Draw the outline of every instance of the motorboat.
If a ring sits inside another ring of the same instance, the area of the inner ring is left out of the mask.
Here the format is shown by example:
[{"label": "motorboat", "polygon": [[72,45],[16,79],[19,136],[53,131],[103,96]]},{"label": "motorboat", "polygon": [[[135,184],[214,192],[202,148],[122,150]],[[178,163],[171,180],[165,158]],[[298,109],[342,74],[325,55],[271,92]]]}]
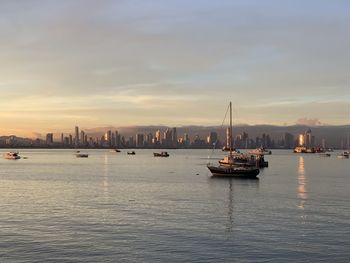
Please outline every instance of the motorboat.
[{"label": "motorboat", "polygon": [[319,155],[322,157],[331,157],[331,154],[329,153],[320,153]]},{"label": "motorboat", "polygon": [[110,152],[122,152],[118,149],[111,149]]},{"label": "motorboat", "polygon": [[294,153],[316,153],[316,149],[314,148],[308,148],[304,146],[299,146],[294,148]]},{"label": "motorboat", "polygon": [[88,158],[89,156],[89,154],[81,153],[77,153],[74,155],[78,158]]},{"label": "motorboat", "polygon": [[167,157],[171,156],[167,153],[169,152],[162,152],[158,153],[153,153],[154,155],[154,157]]},{"label": "motorboat", "polygon": [[271,155],[272,153],[272,151],[267,149],[263,147],[259,147],[261,148],[257,148],[248,152],[249,154],[256,155]]},{"label": "motorboat", "polygon": [[344,159],[349,159],[349,153],[346,151],[342,152],[342,153],[337,155],[337,158]]},{"label": "motorboat", "polygon": [[4,153],[3,157],[6,159],[11,160],[16,160],[21,159],[21,155],[20,157],[19,152],[8,152]]},{"label": "motorboat", "polygon": [[130,151],[126,153],[129,155],[136,155],[135,151]]}]

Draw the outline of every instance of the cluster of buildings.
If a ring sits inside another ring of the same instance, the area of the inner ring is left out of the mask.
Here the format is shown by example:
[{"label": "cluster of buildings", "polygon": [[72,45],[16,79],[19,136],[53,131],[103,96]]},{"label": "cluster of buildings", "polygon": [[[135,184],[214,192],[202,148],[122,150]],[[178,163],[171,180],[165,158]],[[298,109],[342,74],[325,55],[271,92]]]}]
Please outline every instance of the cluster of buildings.
[{"label": "cluster of buildings", "polygon": [[60,138],[60,142],[55,142],[53,139],[53,134],[49,132],[46,136],[46,145],[61,145],[62,147],[91,148],[162,148],[176,148],[180,145],[183,145],[189,143],[189,138],[185,133],[184,138],[177,139],[177,130],[175,127],[171,129],[167,129],[162,133],[161,131],[157,130],[155,134],[149,133],[146,134],[138,133],[134,136],[126,137],[122,135],[116,130],[115,131],[109,130],[103,135],[99,137],[94,137],[90,136],[84,131],[79,129],[79,127],[75,127],[74,135],[70,134],[66,135],[62,133]]},{"label": "cluster of buildings", "polygon": [[[167,128],[162,131],[157,129],[155,132],[137,133],[132,136],[124,136],[116,130],[108,130],[101,136],[92,136],[77,126],[74,130],[73,134],[65,134],[55,135],[55,139],[53,133],[47,133],[45,139],[27,139],[14,136],[0,137],[0,147],[27,147],[50,148],[214,148],[230,147],[229,143],[230,133],[228,128],[226,134],[222,134],[224,138],[220,138],[216,131],[209,132],[207,136],[196,134],[189,135],[185,132],[182,136],[178,136],[177,128]],[[277,149],[292,149],[298,146],[309,148],[315,147],[315,138],[309,128],[305,133],[299,134],[296,138],[294,135],[287,132],[280,139],[272,139],[270,135],[264,133],[259,136],[251,138],[247,132],[240,133],[233,136],[232,146],[237,149],[251,149],[259,147]],[[322,147],[325,148],[326,146],[325,140],[322,140]]]}]

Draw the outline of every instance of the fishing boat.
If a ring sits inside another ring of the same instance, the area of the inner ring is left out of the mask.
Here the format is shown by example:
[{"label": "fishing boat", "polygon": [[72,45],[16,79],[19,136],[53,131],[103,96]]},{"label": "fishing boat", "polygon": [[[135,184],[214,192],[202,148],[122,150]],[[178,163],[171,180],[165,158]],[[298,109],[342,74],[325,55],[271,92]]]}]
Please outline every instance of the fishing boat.
[{"label": "fishing boat", "polygon": [[4,153],[3,157],[6,159],[11,160],[16,160],[21,159],[21,155],[20,157],[19,152],[8,152]]},{"label": "fishing boat", "polygon": [[159,153],[153,153],[154,155],[154,157],[169,157],[169,156],[168,152],[161,152]]},{"label": "fishing boat", "polygon": [[[238,162],[236,158],[232,148],[230,148],[229,155],[219,162],[218,166],[208,164],[207,167],[212,174],[212,176],[221,177],[230,177],[251,178],[256,178],[260,171],[256,164],[248,163],[244,163]],[[232,101],[229,105],[230,115],[230,128],[229,145],[232,145]]]}]

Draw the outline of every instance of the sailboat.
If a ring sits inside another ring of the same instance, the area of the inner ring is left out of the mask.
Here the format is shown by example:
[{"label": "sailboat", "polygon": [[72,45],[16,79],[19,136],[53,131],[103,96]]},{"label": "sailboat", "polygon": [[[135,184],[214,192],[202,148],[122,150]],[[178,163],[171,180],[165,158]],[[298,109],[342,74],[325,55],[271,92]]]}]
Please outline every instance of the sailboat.
[{"label": "sailboat", "polygon": [[[217,166],[207,165],[208,168],[212,174],[212,176],[223,177],[229,177],[250,178],[256,178],[260,171],[256,165],[249,165],[240,163],[235,161],[235,158],[232,147],[230,147],[229,155],[224,158]],[[232,101],[229,105],[230,111],[230,128],[229,145],[232,145]]]}]

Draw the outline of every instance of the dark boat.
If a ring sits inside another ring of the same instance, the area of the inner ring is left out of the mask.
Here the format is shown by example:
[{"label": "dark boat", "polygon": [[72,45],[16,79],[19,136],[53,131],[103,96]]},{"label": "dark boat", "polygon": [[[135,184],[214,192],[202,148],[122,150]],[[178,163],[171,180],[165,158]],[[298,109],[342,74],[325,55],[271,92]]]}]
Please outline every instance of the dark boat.
[{"label": "dark boat", "polygon": [[87,154],[86,154],[79,153],[75,154],[77,158],[87,158],[90,156]]},{"label": "dark boat", "polygon": [[166,152],[162,152],[160,153],[153,153],[154,155],[154,157],[169,157],[169,154]]},{"label": "dark boat", "polygon": [[118,149],[113,149],[111,150],[109,151],[111,152],[122,152]]},{"label": "dark boat", "polygon": [[229,177],[251,178],[256,178],[260,171],[259,169],[255,167],[244,166],[238,165],[240,166],[230,165],[226,166],[226,165],[215,166],[211,166],[207,165],[208,168],[212,174],[212,176]]},{"label": "dark boat", "polygon": [[127,152],[128,155],[135,155],[136,154],[135,151],[130,151],[132,152]]},{"label": "dark boat", "polygon": [[[212,176],[227,177],[252,178],[256,178],[260,171],[256,162],[252,163],[247,160],[243,160],[239,162],[237,160],[241,155],[234,154],[232,147],[229,150],[229,155],[219,162],[220,164],[217,166],[207,165],[207,169],[208,168],[212,174]],[[232,101],[229,105],[230,113],[230,128],[229,145],[232,145]]]}]

